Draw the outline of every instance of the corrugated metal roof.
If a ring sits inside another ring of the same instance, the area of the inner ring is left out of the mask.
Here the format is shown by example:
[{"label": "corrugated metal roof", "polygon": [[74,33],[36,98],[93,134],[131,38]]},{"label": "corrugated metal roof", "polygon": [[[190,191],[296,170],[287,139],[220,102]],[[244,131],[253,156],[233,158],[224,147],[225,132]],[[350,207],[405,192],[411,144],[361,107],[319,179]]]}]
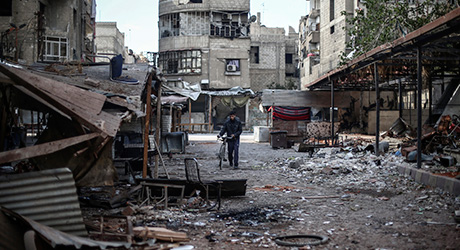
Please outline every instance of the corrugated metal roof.
[{"label": "corrugated metal roof", "polygon": [[38,222],[64,232],[75,235],[82,236],[87,236],[87,232],[84,225],[77,194],[75,184],[71,170],[67,168],[60,168],[48,170],[19,174],[0,176],[0,205]]}]

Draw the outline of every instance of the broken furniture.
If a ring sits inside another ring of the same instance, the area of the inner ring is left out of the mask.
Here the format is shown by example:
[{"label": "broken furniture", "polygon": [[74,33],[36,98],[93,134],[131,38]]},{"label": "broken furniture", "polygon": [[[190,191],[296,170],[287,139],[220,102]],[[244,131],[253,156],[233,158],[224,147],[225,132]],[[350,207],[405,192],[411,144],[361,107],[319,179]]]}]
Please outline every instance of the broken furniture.
[{"label": "broken furniture", "polygon": [[[204,197],[206,204],[208,210],[213,209],[216,205],[218,210],[220,210],[221,203],[222,183],[221,181],[216,181],[212,182],[206,181],[202,181],[200,175],[199,170],[199,166],[198,161],[194,158],[187,158],[184,160],[185,166],[185,170],[187,182],[191,184],[198,186],[189,196],[194,196],[197,190],[204,191]],[[217,191],[216,204],[210,205],[209,193],[210,187],[214,187]]]},{"label": "broken furniture", "polygon": [[126,216],[96,216],[95,219],[97,222],[96,226],[91,225],[96,232],[90,232],[89,237],[94,240],[106,241],[115,242],[126,242],[131,243],[133,242],[132,237],[134,234],[131,220]]},{"label": "broken furniture", "polygon": [[[142,200],[141,206],[145,204],[149,205],[153,205],[157,206],[163,203],[164,209],[167,209],[169,205],[176,205],[180,207],[184,198],[184,194],[185,186],[183,185],[166,184],[162,184],[150,183],[144,181],[141,182],[142,188],[141,200]],[[179,190],[180,195],[173,195],[170,191],[171,189],[175,189]],[[157,197],[158,192],[153,191],[152,189],[161,189],[161,195]],[[170,198],[176,199],[176,202],[170,202]]]}]

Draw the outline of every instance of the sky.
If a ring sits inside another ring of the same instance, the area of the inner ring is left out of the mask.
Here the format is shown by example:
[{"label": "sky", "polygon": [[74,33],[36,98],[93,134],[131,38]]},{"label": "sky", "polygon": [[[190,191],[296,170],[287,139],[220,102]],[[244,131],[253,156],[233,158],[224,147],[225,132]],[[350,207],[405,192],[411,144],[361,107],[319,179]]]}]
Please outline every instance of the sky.
[{"label": "sky", "polygon": [[[97,8],[96,22],[102,22],[115,21],[120,32],[125,33],[125,44],[136,53],[144,51],[158,51],[158,0],[133,0],[129,1],[123,0],[96,0]],[[307,14],[308,2],[305,0],[251,0],[250,7],[250,15],[256,15],[259,11],[261,14],[261,23],[268,27],[281,27],[288,31],[288,27],[292,26],[297,32],[300,18]]]}]

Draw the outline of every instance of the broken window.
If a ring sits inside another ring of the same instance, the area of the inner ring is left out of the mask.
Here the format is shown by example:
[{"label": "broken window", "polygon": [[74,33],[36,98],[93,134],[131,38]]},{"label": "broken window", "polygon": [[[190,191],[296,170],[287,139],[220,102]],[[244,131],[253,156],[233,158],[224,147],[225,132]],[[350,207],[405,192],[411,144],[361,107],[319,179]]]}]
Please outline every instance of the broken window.
[{"label": "broken window", "polygon": [[168,14],[161,16],[160,15],[159,22],[160,36],[161,38],[173,36],[179,36],[180,22],[180,17],[179,13],[176,13],[172,14]]},{"label": "broken window", "polygon": [[229,38],[246,37],[248,36],[249,32],[248,13],[228,13],[212,12],[211,15],[210,36],[217,36]]},{"label": "broken window", "polygon": [[239,73],[240,71],[240,60],[238,59],[226,59],[226,73]]},{"label": "broken window", "polygon": [[250,62],[253,63],[258,64],[259,62],[259,46],[251,46],[250,55]]},{"label": "broken window", "polygon": [[171,74],[179,73],[180,74],[184,74],[201,73],[201,50],[187,50],[185,51],[172,51],[164,52],[160,53],[159,60],[159,65],[162,69],[164,73]]},{"label": "broken window", "polygon": [[330,21],[334,20],[335,16],[335,0],[330,0],[330,7],[329,5],[330,9],[329,9],[330,11]]},{"label": "broken window", "polygon": [[2,2],[0,4],[0,16],[12,16],[12,0],[2,0]]},{"label": "broken window", "polygon": [[45,39],[45,52],[43,58],[44,61],[63,61],[68,59],[68,45],[67,38],[63,37],[56,37],[46,36]]},{"label": "broken window", "polygon": [[292,64],[293,62],[293,54],[285,54],[285,63],[288,64]]}]

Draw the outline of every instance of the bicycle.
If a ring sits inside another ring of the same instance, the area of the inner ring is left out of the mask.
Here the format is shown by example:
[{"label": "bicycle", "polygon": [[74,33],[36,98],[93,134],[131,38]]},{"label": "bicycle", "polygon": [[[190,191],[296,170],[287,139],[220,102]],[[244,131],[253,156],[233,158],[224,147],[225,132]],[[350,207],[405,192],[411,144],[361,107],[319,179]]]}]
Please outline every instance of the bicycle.
[{"label": "bicycle", "polygon": [[226,156],[226,148],[227,140],[231,138],[231,137],[224,136],[220,136],[219,135],[218,140],[222,142],[222,146],[221,144],[218,154],[217,152],[217,155],[219,159],[219,169],[222,170],[222,163],[223,161],[227,161]]}]

